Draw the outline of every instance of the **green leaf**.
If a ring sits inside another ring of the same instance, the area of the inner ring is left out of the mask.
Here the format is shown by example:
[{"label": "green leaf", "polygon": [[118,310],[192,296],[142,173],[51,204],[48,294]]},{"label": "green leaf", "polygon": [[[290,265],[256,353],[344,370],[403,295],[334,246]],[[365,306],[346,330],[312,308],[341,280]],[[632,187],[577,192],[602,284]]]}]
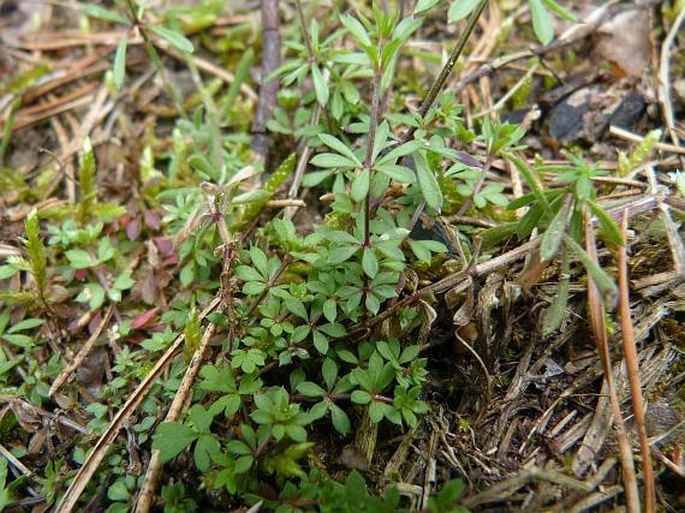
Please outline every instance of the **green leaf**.
[{"label": "green leaf", "polygon": [[1,337],[11,344],[26,349],[30,349],[34,347],[33,340],[30,336],[22,334],[5,334]]},{"label": "green leaf", "polygon": [[422,193],[423,198],[430,207],[440,213],[442,207],[443,199],[442,193],[436,178],[430,168],[424,152],[418,151],[414,156],[419,187]]},{"label": "green leaf", "polygon": [[298,299],[294,298],[285,298],[285,304],[288,310],[293,314],[305,321],[309,320],[308,314],[303,302]]},{"label": "green leaf", "polygon": [[192,42],[179,32],[162,26],[154,25],[146,27],[150,30],[164,39],[175,48],[180,51],[189,53],[193,53],[194,50]]},{"label": "green leaf", "polygon": [[374,169],[395,180],[401,183],[410,184],[416,183],[416,176],[413,170],[401,165],[393,164],[377,164]]},{"label": "green leaf", "polygon": [[333,425],[337,432],[344,436],[350,432],[351,428],[351,424],[348,415],[339,407],[336,404],[330,403],[331,418]]},{"label": "green leaf", "polygon": [[571,12],[553,0],[543,0],[544,5],[555,13],[568,21],[575,23],[577,22],[576,16]]},{"label": "green leaf", "polygon": [[378,272],[379,268],[378,262],[375,254],[373,250],[369,248],[364,248],[362,260],[362,267],[367,276],[374,278]]},{"label": "green leaf", "polygon": [[9,278],[13,276],[20,271],[16,268],[10,265],[3,265],[1,266],[0,267],[0,280],[8,279]]},{"label": "green leaf", "polygon": [[359,246],[351,245],[347,246],[343,246],[331,249],[329,253],[329,263],[336,265],[346,261],[350,258],[359,250]]},{"label": "green leaf", "polygon": [[300,393],[310,397],[321,397],[326,395],[326,391],[318,385],[312,382],[303,382],[298,385],[297,390]]},{"label": "green leaf", "polygon": [[241,474],[247,472],[251,468],[255,458],[251,455],[240,456],[236,461],[234,470],[236,474]]},{"label": "green leaf", "polygon": [[342,155],[346,157],[355,163],[357,167],[363,166],[353,151],[344,143],[335,137],[328,134],[323,133],[318,135],[319,139],[327,146],[333,149]]},{"label": "green leaf", "polygon": [[325,318],[330,322],[335,322],[337,315],[337,305],[335,299],[329,298],[324,302],[323,307],[323,313]]},{"label": "green leaf", "polygon": [[132,24],[127,18],[116,12],[99,6],[91,4],[88,4],[83,7],[83,11],[86,15],[91,17],[105,20],[123,24],[129,26]]},{"label": "green leaf", "polygon": [[586,202],[594,214],[597,218],[605,236],[614,244],[619,245],[623,244],[623,239],[617,223],[598,203],[593,200],[588,198]]},{"label": "green leaf", "polygon": [[246,282],[242,288],[242,292],[247,295],[258,295],[265,291],[267,287],[266,283],[262,282],[256,282]]},{"label": "green leaf", "polygon": [[435,6],[440,0],[419,0],[416,4],[413,13],[416,15],[428,10]]},{"label": "green leaf", "polygon": [[351,395],[351,401],[356,404],[368,404],[371,400],[371,396],[368,392],[360,390],[354,390]]},{"label": "green leaf", "polygon": [[324,108],[328,102],[329,96],[329,89],[328,85],[319,68],[317,64],[312,64],[311,66],[312,78],[316,95],[317,100],[319,104]]},{"label": "green leaf", "polygon": [[92,257],[90,253],[84,250],[77,249],[73,250],[69,250],[64,253],[70,262],[71,266],[75,269],[82,269],[91,267],[96,266],[98,262]]},{"label": "green leaf", "polygon": [[551,18],[548,12],[543,5],[542,0],[528,0],[531,13],[534,32],[539,41],[544,45],[546,45],[550,43],[554,37],[554,30]]},{"label": "green leaf", "polygon": [[264,252],[258,247],[253,245],[250,248],[249,252],[252,263],[262,276],[266,277],[269,275],[268,268],[268,260]]},{"label": "green leaf", "polygon": [[593,261],[583,248],[574,240],[569,235],[564,235],[564,242],[568,247],[576,253],[594,282],[603,298],[609,303],[613,303],[618,293],[617,287],[613,280],[597,263]]},{"label": "green leaf", "polygon": [[197,437],[197,433],[190,427],[180,423],[174,422],[164,422],[158,427],[153,439],[153,449],[160,450],[160,460],[164,463],[174,458],[189,446]]},{"label": "green leaf", "polygon": [[116,50],[113,67],[113,81],[117,89],[120,89],[124,81],[125,76],[126,56],[128,40],[128,34],[124,34],[119,43]]},{"label": "green leaf", "polygon": [[543,337],[547,337],[559,328],[565,316],[568,303],[570,288],[570,260],[565,250],[562,259],[561,277],[557,293],[552,302],[544,314],[542,331]]},{"label": "green leaf", "polygon": [[362,24],[355,18],[349,15],[345,15],[340,18],[340,20],[343,25],[363,47],[370,47],[372,44],[371,40],[366,30]]},{"label": "green leaf", "polygon": [[532,170],[528,167],[527,163],[510,153],[506,153],[505,157],[514,164],[517,169],[523,176],[540,206],[551,216],[553,212],[546,197],[534,176]]},{"label": "green leaf", "polygon": [[315,347],[320,354],[325,355],[328,353],[329,347],[329,342],[327,337],[317,330],[314,330],[312,336],[313,334],[313,342]]},{"label": "green leaf", "polygon": [[350,195],[355,202],[359,203],[368,195],[370,183],[370,173],[368,169],[362,169],[355,177],[351,185],[350,191]]},{"label": "green leaf", "polygon": [[116,481],[108,488],[107,495],[108,498],[113,501],[127,501],[130,497],[130,493],[122,479]]},{"label": "green leaf", "polygon": [[542,260],[549,261],[558,253],[565,232],[568,215],[568,208],[564,205],[554,217],[542,237],[540,248],[540,256]]},{"label": "green leaf", "polygon": [[212,434],[204,434],[199,437],[195,445],[194,452],[194,460],[197,467],[202,473],[206,472],[210,469],[212,456],[220,454],[221,448],[218,440]]},{"label": "green leaf", "polygon": [[333,388],[338,373],[338,369],[337,365],[334,360],[330,358],[326,358],[323,363],[322,368],[322,374],[324,381],[329,389]]},{"label": "green leaf", "polygon": [[324,153],[314,156],[310,161],[311,164],[323,168],[354,168],[359,166],[357,162],[338,154],[332,153]]},{"label": "green leaf", "polygon": [[30,318],[29,319],[25,319],[17,323],[10,328],[6,333],[16,333],[25,330],[34,328],[40,326],[44,323],[44,319]]},{"label": "green leaf", "polygon": [[239,278],[244,281],[263,281],[269,277],[266,276],[262,276],[258,271],[251,267],[246,265],[239,265],[235,270],[235,275]]},{"label": "green leaf", "polygon": [[130,271],[126,271],[119,275],[113,284],[113,288],[120,290],[125,290],[129,289],[134,286],[136,282],[131,278]]},{"label": "green leaf", "polygon": [[478,4],[480,0],[454,0],[448,11],[448,22],[451,23],[461,20],[465,18],[475,9]]}]

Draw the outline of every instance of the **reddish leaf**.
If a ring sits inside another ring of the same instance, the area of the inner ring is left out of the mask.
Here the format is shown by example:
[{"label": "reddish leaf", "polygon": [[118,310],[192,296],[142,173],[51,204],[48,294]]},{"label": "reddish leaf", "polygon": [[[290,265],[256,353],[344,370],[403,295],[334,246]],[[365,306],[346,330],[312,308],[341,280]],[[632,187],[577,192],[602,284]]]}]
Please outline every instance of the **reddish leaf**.
[{"label": "reddish leaf", "polygon": [[141,231],[141,225],[140,220],[136,218],[132,220],[127,224],[125,229],[128,239],[132,241],[137,239],[140,235]]},{"label": "reddish leaf", "polygon": [[174,255],[174,248],[173,239],[166,237],[158,237],[154,239],[155,243],[161,254],[168,257]]},{"label": "reddish leaf", "polygon": [[161,226],[161,219],[158,213],[154,210],[144,210],[144,219],[145,225],[149,228],[153,230],[158,230]]},{"label": "reddish leaf", "polygon": [[131,330],[139,329],[149,324],[156,316],[159,311],[159,307],[155,307],[135,317],[131,323]]}]

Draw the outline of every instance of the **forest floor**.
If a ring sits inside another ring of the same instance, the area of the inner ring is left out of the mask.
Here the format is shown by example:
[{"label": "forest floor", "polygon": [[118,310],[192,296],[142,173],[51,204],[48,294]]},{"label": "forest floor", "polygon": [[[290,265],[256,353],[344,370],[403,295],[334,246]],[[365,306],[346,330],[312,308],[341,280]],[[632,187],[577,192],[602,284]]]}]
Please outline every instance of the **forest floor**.
[{"label": "forest floor", "polygon": [[[0,0],[0,511],[360,511],[685,511],[685,248],[681,231],[685,218],[685,3],[568,1],[576,22],[544,10],[555,2],[488,2],[429,116],[413,118],[468,22],[447,23],[450,2],[378,2],[389,11],[427,6],[393,60],[378,64],[392,82],[387,88],[365,63],[392,46],[396,18],[382,36],[384,17],[364,2],[310,1],[223,2],[218,0],[101,2]],[[349,20],[360,13],[375,21],[367,25]],[[385,156],[411,146],[388,166]]]}]

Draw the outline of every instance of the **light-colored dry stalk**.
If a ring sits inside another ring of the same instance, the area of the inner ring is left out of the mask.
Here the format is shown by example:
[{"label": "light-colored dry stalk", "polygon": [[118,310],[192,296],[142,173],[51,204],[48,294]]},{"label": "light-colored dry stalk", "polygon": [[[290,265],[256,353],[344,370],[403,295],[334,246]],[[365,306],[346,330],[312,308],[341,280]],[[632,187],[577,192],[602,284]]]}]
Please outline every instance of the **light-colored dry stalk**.
[{"label": "light-colored dry stalk", "polygon": [[[180,335],[166,351],[113,418],[110,424],[95,445],[92,451],[76,475],[63,497],[61,502],[55,510],[55,513],[69,513],[75,510],[78,500],[108,451],[125,422],[138,407],[153,384],[171,362],[183,345],[185,339],[184,335]],[[220,296],[216,296],[208,305],[198,317],[202,320],[222,302]]]},{"label": "light-colored dry stalk", "polygon": [[[203,361],[204,354],[215,331],[215,324],[210,324],[204,334],[200,344],[194,353],[175,396],[166,415],[165,422],[177,421],[185,409],[192,386]],[[146,513],[150,511],[163,465],[160,459],[160,451],[156,449],[152,451],[149,464],[138,496],[138,500],[134,509],[135,513]]]},{"label": "light-colored dry stalk", "polygon": [[[626,498],[626,505],[628,513],[637,513],[641,511],[638,493],[637,481],[630,442],[627,436],[613,377],[612,370],[605,317],[605,310],[601,294],[591,277],[588,281],[588,304],[592,329],[595,337],[598,349],[604,368],[612,411],[614,425],[618,443],[620,460],[623,473],[622,476]],[[593,227],[589,215],[585,215],[585,236],[586,250],[589,256],[594,262],[598,263],[596,244]]]},{"label": "light-colored dry stalk", "polygon": [[624,357],[630,386],[631,397],[636,426],[639,437],[642,456],[645,494],[645,512],[654,513],[656,500],[655,495],[654,474],[645,423],[645,411],[640,382],[638,359],[630,309],[629,296],[628,269],[626,245],[628,218],[627,210],[625,211],[621,223],[621,229],[623,244],[619,247],[618,256],[619,309]]}]

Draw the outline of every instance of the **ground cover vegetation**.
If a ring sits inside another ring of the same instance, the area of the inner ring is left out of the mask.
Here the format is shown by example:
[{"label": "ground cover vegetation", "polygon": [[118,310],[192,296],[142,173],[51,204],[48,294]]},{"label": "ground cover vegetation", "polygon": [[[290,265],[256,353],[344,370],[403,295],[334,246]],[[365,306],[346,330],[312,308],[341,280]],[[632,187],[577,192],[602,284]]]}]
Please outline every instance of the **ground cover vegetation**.
[{"label": "ground cover vegetation", "polygon": [[[568,5],[550,1],[255,2],[122,0],[47,4],[33,12],[20,2],[1,2],[4,15],[0,178],[4,225],[0,230],[0,510],[17,511],[429,511],[610,511],[674,511],[683,506],[683,324],[685,254],[680,232],[685,204],[683,132],[678,116],[685,110],[681,52],[684,3]],[[621,16],[644,21],[625,43]]]}]

